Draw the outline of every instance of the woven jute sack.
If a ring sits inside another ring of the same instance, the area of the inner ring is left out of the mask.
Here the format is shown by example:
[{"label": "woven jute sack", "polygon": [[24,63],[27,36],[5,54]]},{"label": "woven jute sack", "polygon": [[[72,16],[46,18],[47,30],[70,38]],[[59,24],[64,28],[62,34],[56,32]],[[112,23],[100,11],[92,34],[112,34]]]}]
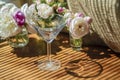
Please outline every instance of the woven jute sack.
[{"label": "woven jute sack", "polygon": [[116,52],[120,52],[120,0],[67,0],[68,5],[70,9],[74,12],[82,12],[86,15],[87,15],[93,18],[93,21],[91,25],[92,31],[93,29],[95,33],[96,32],[99,36],[110,48]]}]

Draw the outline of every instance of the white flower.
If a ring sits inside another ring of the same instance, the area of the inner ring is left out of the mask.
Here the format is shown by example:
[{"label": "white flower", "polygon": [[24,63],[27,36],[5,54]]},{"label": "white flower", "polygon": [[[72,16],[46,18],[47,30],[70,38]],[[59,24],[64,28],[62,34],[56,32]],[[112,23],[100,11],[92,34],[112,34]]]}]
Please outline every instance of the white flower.
[{"label": "white flower", "polygon": [[65,20],[66,19],[75,17],[73,16],[75,15],[71,12],[66,12],[64,15]]},{"label": "white flower", "polygon": [[3,14],[10,14],[11,16],[12,12],[12,8],[18,8],[12,3],[9,3],[5,4],[5,5],[1,7],[0,12]]},{"label": "white flower", "polygon": [[[3,38],[5,38],[13,36],[17,34],[21,31],[21,28],[17,26],[17,23],[16,25],[13,19],[14,18],[12,18],[7,14],[8,15],[5,14],[1,16],[0,15],[1,20],[0,18],[0,36]],[[2,17],[2,16],[7,16],[3,18]]]},{"label": "white flower", "polygon": [[18,8],[14,7],[16,6],[11,3],[9,3],[3,6],[2,7],[0,10],[0,36],[3,38],[5,38],[13,36],[17,34],[21,31],[21,28],[17,26],[16,22],[14,21],[16,20],[14,20],[12,15],[13,11],[17,9]]},{"label": "white flower", "polygon": [[39,16],[45,19],[46,19],[53,14],[53,8],[46,4],[39,4],[41,5],[37,5],[38,13]]},{"label": "white flower", "polygon": [[28,15],[26,15],[28,22],[33,22],[32,18],[33,19],[34,17],[34,20],[37,16],[37,12],[35,8],[36,6],[36,4],[32,4],[27,8],[26,13]]},{"label": "white flower", "polygon": [[37,14],[36,10],[35,9],[36,4],[31,4],[28,8],[28,4],[27,3],[25,4],[21,7],[21,11],[22,11],[27,19],[26,18],[26,22],[29,22],[32,18],[33,16]]},{"label": "white flower", "polygon": [[[26,23],[29,25],[27,26],[26,27],[28,31],[28,32],[32,33],[36,33],[38,32],[34,29],[35,28],[31,26],[30,23],[33,24],[35,24],[32,18],[33,14],[35,15],[36,14],[35,5],[36,4],[31,4],[28,8],[28,4],[27,3],[25,4],[21,7],[21,10],[24,14],[26,18]],[[35,16],[34,15],[34,17],[35,17]]]},{"label": "white flower", "polygon": [[81,17],[77,17],[73,19],[70,24],[69,30],[73,38],[78,39],[82,37],[88,33],[89,31],[89,27],[88,23],[84,20],[85,19]]},{"label": "white flower", "polygon": [[69,27],[71,22],[74,17],[74,14],[72,12],[68,11],[64,14],[65,23],[66,21],[66,26],[68,26]]},{"label": "white flower", "polygon": [[[21,11],[25,14],[23,15],[27,16],[28,4],[27,3],[23,5],[22,4]],[[27,20],[27,19],[26,18],[26,20]]]},{"label": "white flower", "polygon": [[72,20],[72,18],[68,18],[67,20],[66,18],[66,26],[69,27]]}]

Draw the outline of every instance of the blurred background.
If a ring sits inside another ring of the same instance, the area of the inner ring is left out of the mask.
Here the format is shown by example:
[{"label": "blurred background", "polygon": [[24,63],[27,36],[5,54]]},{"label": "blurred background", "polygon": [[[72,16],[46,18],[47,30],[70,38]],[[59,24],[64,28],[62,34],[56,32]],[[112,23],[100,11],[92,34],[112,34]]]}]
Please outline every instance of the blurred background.
[{"label": "blurred background", "polygon": [[32,3],[32,0],[0,0],[1,1],[3,1],[8,3],[11,2],[9,3],[13,3],[17,6],[20,7],[22,4],[27,3],[29,4]]}]

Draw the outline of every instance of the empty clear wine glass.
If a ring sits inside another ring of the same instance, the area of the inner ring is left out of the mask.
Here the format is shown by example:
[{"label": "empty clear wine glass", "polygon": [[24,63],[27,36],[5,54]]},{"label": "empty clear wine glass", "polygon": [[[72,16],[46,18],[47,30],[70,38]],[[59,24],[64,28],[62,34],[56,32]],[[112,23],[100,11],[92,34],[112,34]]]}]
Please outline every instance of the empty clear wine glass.
[{"label": "empty clear wine glass", "polygon": [[30,24],[36,29],[36,30],[39,36],[42,36],[45,41],[47,44],[47,60],[42,61],[38,62],[38,67],[42,70],[47,70],[51,71],[56,70],[61,67],[60,61],[53,59],[51,59],[51,44],[52,42],[63,28],[65,26],[65,22],[63,17],[60,15],[55,15],[53,19],[52,18],[50,22],[47,22],[37,19],[32,20],[35,22]]}]

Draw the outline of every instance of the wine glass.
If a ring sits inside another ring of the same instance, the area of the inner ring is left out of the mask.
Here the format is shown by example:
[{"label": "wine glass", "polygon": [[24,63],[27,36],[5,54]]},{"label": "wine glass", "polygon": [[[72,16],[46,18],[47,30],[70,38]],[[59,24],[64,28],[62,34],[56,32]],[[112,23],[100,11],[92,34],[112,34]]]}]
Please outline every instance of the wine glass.
[{"label": "wine glass", "polygon": [[46,22],[38,19],[33,20],[34,22],[32,25],[32,27],[33,25],[39,36],[43,36],[42,37],[45,41],[47,44],[47,60],[42,61],[38,62],[38,65],[39,69],[43,70],[47,70],[51,71],[56,70],[61,67],[60,61],[53,59],[51,59],[51,44],[52,42],[63,28],[64,28],[65,24],[65,22],[63,16],[59,15],[55,15],[53,19],[52,18],[50,22]]}]

